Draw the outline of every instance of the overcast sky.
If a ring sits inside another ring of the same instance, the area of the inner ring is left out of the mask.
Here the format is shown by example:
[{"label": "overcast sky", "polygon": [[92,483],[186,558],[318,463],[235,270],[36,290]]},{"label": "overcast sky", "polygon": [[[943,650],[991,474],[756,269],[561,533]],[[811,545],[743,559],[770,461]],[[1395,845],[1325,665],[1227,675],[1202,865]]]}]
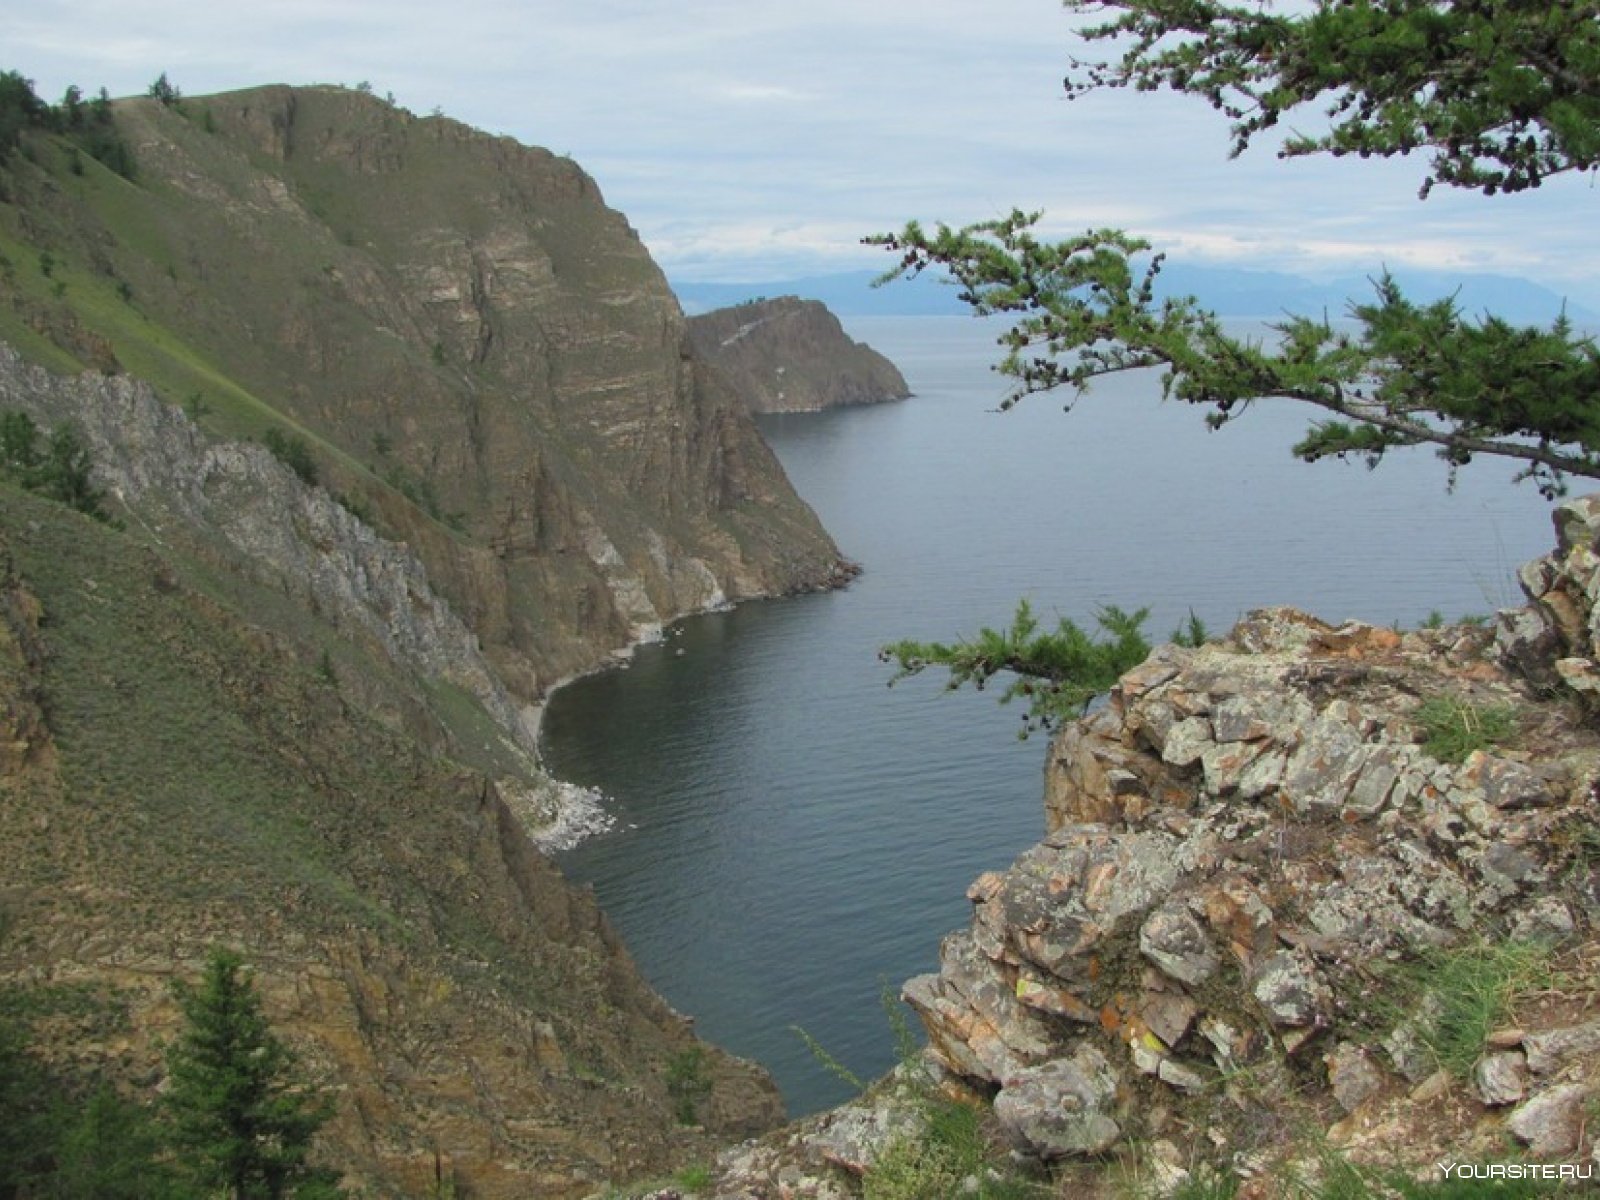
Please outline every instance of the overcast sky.
[{"label": "overcast sky", "polygon": [[433,110],[576,158],[632,222],[668,273],[678,279],[763,280],[885,265],[885,255],[858,246],[862,235],[897,228],[910,218],[965,223],[1020,207],[1045,209],[1049,226],[1064,233],[1109,223],[1152,239],[1176,261],[1256,267],[1327,276],[1402,264],[1522,275],[1600,307],[1594,178],[1565,177],[1523,196],[1490,199],[1440,190],[1418,201],[1419,163],[1276,159],[1267,146],[1230,162],[1225,124],[1198,100],[1117,92],[1068,103],[1060,91],[1074,20],[1053,0],[382,0],[138,0],[9,0],[0,11],[0,40],[8,60],[52,100],[70,83],[119,95],[140,92],[163,70],[188,95],[268,83],[365,82],[421,115]]}]

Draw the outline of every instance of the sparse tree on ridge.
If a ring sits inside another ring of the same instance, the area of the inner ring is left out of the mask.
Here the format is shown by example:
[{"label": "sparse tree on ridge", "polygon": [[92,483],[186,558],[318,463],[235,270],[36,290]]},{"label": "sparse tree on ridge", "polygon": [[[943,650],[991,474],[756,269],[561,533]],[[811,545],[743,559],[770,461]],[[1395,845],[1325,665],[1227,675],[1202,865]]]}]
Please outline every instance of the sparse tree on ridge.
[{"label": "sparse tree on ridge", "polygon": [[176,106],[182,97],[180,90],[169,81],[167,73],[163,71],[147,90],[147,95],[157,100],[162,104],[169,107]]},{"label": "sparse tree on ridge", "polygon": [[[1600,478],[1600,353],[1563,318],[1546,328],[1519,327],[1494,317],[1468,320],[1452,301],[1413,304],[1390,277],[1379,278],[1373,299],[1353,305],[1354,329],[1300,316],[1283,321],[1277,347],[1232,335],[1192,298],[1155,300],[1154,283],[1162,261],[1141,238],[1105,228],[1053,243],[1033,236],[1040,213],[1014,213],[959,229],[908,224],[901,232],[867,239],[901,256],[886,279],[944,266],[976,312],[1014,315],[999,369],[1018,381],[1004,408],[1030,393],[1065,387],[1080,392],[1098,376],[1157,366],[1167,395],[1204,406],[1213,428],[1233,420],[1260,397],[1289,397],[1329,413],[1293,450],[1303,459],[1356,455],[1374,465],[1395,446],[1432,445],[1452,472],[1481,453],[1514,458],[1546,496],[1561,493],[1568,475]],[[1271,3],[1236,5],[1202,0],[1067,0],[1067,9],[1109,17],[1081,35],[1120,51],[1106,62],[1073,61],[1065,85],[1069,98],[1102,88],[1167,89],[1202,97],[1231,121],[1234,155],[1293,111],[1319,103],[1326,109],[1327,132],[1284,140],[1279,156],[1430,154],[1421,193],[1439,185],[1476,189],[1487,195],[1539,187],[1549,177],[1600,165],[1600,0],[1378,0],[1361,4],[1317,0],[1311,10],[1282,14]]]},{"label": "sparse tree on ridge", "polygon": [[[14,70],[0,71],[0,169],[4,167],[30,131],[64,134],[77,147],[130,181],[136,172],[132,152],[115,128],[109,95],[103,87],[95,99],[84,104],[82,90],[75,85],[68,86],[60,105],[52,107],[35,94],[33,82]],[[73,157],[73,173],[82,174],[80,159]]]},{"label": "sparse tree on ridge", "polygon": [[69,85],[65,91],[59,109],[62,127],[67,130],[76,130],[82,126],[84,119],[84,107],[81,89],[76,85]]},{"label": "sparse tree on ridge", "polygon": [[50,108],[34,93],[33,82],[14,70],[0,72],[0,164],[3,164],[20,143],[23,133],[29,128],[39,126],[47,120]]}]

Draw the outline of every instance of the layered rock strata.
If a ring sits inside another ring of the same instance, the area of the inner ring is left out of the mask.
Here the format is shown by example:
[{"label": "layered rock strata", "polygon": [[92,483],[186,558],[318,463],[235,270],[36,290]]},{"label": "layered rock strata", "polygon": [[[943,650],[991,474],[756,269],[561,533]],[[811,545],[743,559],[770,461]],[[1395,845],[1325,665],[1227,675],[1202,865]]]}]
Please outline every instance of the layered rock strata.
[{"label": "layered rock strata", "polygon": [[[1436,1070],[1394,1005],[1381,1004],[1385,968],[1486,940],[1561,944],[1583,934],[1600,909],[1593,891],[1565,885],[1589,872],[1577,843],[1594,819],[1597,740],[1560,708],[1540,704],[1497,663],[1490,630],[1400,633],[1353,624],[1335,628],[1288,609],[1251,614],[1224,640],[1194,651],[1166,646],[1119,682],[1106,709],[1065,731],[1051,748],[1046,805],[1050,835],[1006,872],[983,875],[970,890],[975,922],[944,942],[940,973],[910,981],[904,993],[928,1026],[932,1054],[947,1071],[994,1091],[996,1116],[1023,1148],[1045,1159],[1104,1152],[1125,1138],[1170,1135],[1196,1107],[1234,1107],[1235,1116],[1267,1121],[1274,1100],[1308,1079],[1332,1088],[1352,1108],[1404,1093]],[[1415,711],[1426,696],[1451,696],[1468,712],[1498,705],[1517,714],[1518,740],[1449,765],[1429,755]],[[1253,1098],[1236,1085],[1249,1071],[1280,1079]]]}]

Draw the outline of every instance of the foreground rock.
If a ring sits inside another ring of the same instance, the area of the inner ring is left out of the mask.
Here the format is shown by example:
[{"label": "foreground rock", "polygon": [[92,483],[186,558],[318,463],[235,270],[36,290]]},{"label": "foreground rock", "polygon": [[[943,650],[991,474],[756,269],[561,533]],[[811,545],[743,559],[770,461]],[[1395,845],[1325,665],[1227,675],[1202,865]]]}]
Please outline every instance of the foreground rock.
[{"label": "foreground rock", "polygon": [[[1464,626],[1404,633],[1353,623],[1335,627],[1288,608],[1252,612],[1225,638],[1194,650],[1165,645],[1119,682],[1103,709],[1063,730],[1049,748],[1046,839],[970,887],[974,921],[944,940],[939,972],[909,980],[902,992],[928,1030],[927,1062],[946,1085],[991,1102],[992,1119],[1014,1152],[1075,1180],[1073,1195],[1097,1195],[1097,1160],[1152,1155],[1142,1174],[1175,1187],[1201,1166],[1247,1179],[1243,1195],[1272,1196],[1319,1139],[1357,1162],[1436,1171],[1435,1164],[1536,1158],[1587,1164],[1594,1136],[1584,1118],[1600,1097],[1600,1024],[1585,1004],[1600,976],[1600,855],[1595,854],[1600,743],[1585,706],[1600,644],[1600,498],[1557,509],[1558,553],[1522,572],[1534,604],[1500,616],[1496,628]],[[775,1191],[750,1152],[725,1158],[721,1195],[854,1194],[850,1179],[815,1168],[817,1132],[790,1132],[783,1167],[810,1182]],[[1497,734],[1449,763],[1425,729],[1426,701],[1447,701],[1461,723]],[[1476,1028],[1444,1015],[1463,992],[1494,982],[1516,1006]]]},{"label": "foreground rock", "polygon": [[720,371],[753,412],[801,412],[903,399],[911,394],[906,381],[892,362],[865,344],[850,339],[835,316],[820,302],[789,296],[768,300],[758,300],[693,317],[689,321],[690,336],[698,353]]}]

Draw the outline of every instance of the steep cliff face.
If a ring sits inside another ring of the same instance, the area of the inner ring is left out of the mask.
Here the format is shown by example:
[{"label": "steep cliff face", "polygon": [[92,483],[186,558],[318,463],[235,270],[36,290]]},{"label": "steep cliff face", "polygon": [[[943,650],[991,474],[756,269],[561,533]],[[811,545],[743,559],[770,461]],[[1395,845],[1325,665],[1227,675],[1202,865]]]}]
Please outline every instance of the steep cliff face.
[{"label": "steep cliff face", "polygon": [[911,394],[895,364],[865,344],[849,339],[838,320],[822,303],[789,296],[738,305],[690,318],[689,328],[696,351],[725,375],[735,390],[753,412],[798,412],[903,399]]},{"label": "steep cliff face", "polygon": [[436,586],[479,637],[502,682],[523,700],[675,616],[739,598],[830,584],[838,555],[730,392],[697,360],[675,301],[639,239],[572,162],[441,118],[418,119],[371,97],[338,89],[270,88],[186,101],[181,109],[139,100],[119,103],[116,117],[140,164],[132,185],[92,164],[82,176],[60,168],[51,145],[12,166],[0,230],[17,263],[6,283],[26,299],[36,333],[79,323],[121,363],[218,433],[255,436],[272,426],[306,438],[325,479],[416,552]]},{"label": "steep cliff face", "polygon": [[[1249,614],[1226,638],[1192,650],[1165,645],[1117,684],[1104,709],[1064,729],[1050,746],[1046,786],[1047,837],[1008,868],[972,884],[973,923],[944,939],[938,972],[910,980],[902,991],[929,1034],[925,1063],[944,1087],[976,1104],[1001,1141],[1047,1171],[1062,1196],[1116,1195],[1103,1163],[1114,1156],[1158,1195],[1214,1176],[1252,1197],[1279,1197],[1333,1169],[1442,1176],[1439,1165],[1536,1160],[1575,1171],[1600,1168],[1590,1116],[1600,1091],[1600,1026],[1587,999],[1600,979],[1600,859],[1595,855],[1600,742],[1588,708],[1600,670],[1600,497],[1557,509],[1558,552],[1522,571],[1531,605],[1499,615],[1496,628],[1462,626],[1404,633],[1352,623],[1336,627],[1286,608]],[[925,1110],[900,1087],[723,1157],[718,1195],[762,1194],[782,1181],[794,1196],[846,1196],[897,1144],[927,1136]]]}]

